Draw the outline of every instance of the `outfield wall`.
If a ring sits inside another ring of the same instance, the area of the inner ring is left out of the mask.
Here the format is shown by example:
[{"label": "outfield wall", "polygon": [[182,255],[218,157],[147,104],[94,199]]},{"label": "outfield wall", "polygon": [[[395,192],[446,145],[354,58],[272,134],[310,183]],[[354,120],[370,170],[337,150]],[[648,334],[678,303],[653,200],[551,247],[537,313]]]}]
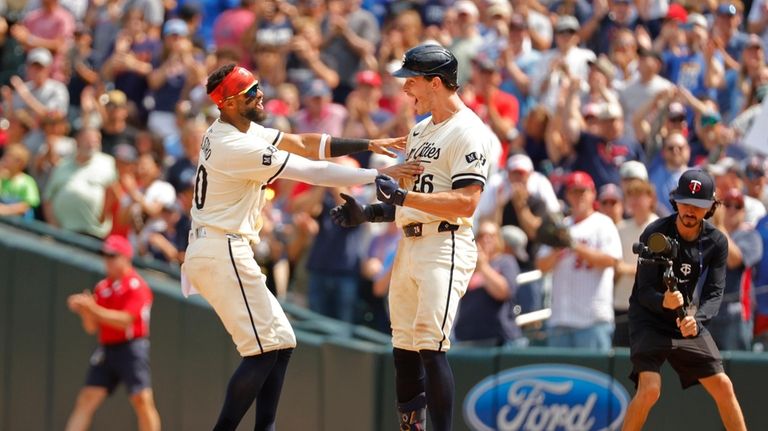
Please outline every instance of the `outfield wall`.
[{"label": "outfield wall", "polygon": [[[92,286],[103,276],[101,259],[94,253],[99,243],[86,238],[63,241],[59,233],[21,230],[0,222],[0,430],[62,430],[84,376],[96,340],[83,332],[78,318],[66,308],[66,296]],[[453,349],[449,356],[456,378],[455,430],[470,429],[465,418],[471,416],[477,425],[505,408],[507,427],[517,419],[527,425],[570,417],[572,422],[610,423],[622,414],[622,396],[632,394],[631,382],[626,377],[631,368],[625,348],[608,355],[585,351],[532,348],[517,350],[498,348]],[[291,305],[286,305],[300,341],[291,361],[278,415],[279,430],[396,430],[391,352],[386,336],[367,329],[339,323]],[[210,308],[198,298],[181,298],[175,274],[146,269],[141,271],[156,294],[152,315],[152,369],[156,401],[166,430],[210,430],[220,407],[228,377],[240,361],[230,340]],[[714,403],[699,386],[683,393],[671,368],[664,368],[662,398],[652,412],[646,430],[687,429],[722,430]],[[732,378],[751,430],[768,430],[763,394],[768,385],[768,354],[737,353],[724,355],[727,369]],[[92,430],[132,430],[137,427],[122,386],[97,413]],[[465,413],[465,398],[483,380],[485,385],[471,394],[477,402]],[[539,404],[528,395],[535,390],[544,395],[545,402]],[[252,429],[253,413],[249,413],[240,429]]]}]

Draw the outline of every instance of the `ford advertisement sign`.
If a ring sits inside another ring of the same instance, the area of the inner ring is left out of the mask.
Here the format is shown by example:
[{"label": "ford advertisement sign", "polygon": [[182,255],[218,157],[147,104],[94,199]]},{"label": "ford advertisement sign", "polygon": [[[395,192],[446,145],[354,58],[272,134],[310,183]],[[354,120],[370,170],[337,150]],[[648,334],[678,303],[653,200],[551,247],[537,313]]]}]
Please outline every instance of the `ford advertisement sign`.
[{"label": "ford advertisement sign", "polygon": [[464,416],[471,429],[478,431],[510,431],[517,430],[534,431],[539,430],[588,431],[618,430],[621,426],[630,398],[623,386],[607,374],[588,368],[565,364],[547,364],[512,368],[484,379],[470,390],[464,402]]}]

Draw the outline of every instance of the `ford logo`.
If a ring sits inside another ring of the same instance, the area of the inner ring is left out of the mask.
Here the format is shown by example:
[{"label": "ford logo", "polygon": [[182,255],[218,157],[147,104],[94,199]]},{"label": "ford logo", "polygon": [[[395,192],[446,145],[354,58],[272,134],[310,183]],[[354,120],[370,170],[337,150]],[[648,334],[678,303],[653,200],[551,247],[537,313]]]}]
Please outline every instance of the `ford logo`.
[{"label": "ford logo", "polygon": [[517,367],[486,378],[470,390],[464,402],[464,415],[468,425],[475,431],[552,430],[582,431],[593,430],[618,430],[622,424],[630,398],[623,386],[608,375],[585,367],[563,364],[547,364]]}]

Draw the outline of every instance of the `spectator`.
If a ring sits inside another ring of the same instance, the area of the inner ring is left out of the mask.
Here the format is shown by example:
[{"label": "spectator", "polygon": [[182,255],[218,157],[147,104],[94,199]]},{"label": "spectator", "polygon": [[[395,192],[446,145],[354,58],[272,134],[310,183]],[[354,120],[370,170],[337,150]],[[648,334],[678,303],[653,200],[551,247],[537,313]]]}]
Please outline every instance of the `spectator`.
[{"label": "spectator", "polygon": [[669,199],[670,193],[676,189],[678,181],[683,172],[687,171],[691,153],[691,150],[687,140],[682,134],[676,132],[669,135],[666,139],[662,148],[661,155],[663,163],[655,165],[649,172],[649,180],[656,190],[658,198],[657,207],[657,213],[663,216],[673,213],[673,209]]},{"label": "spectator", "polygon": [[161,34],[161,27],[165,18],[164,3],[160,0],[126,0],[123,4],[123,15],[128,15],[133,10],[138,11],[147,25],[147,36],[151,39],[159,39]]},{"label": "spectator", "polygon": [[621,188],[615,184],[611,183],[607,183],[600,188],[598,192],[598,206],[597,211],[609,217],[616,225],[623,220],[624,212],[624,207],[623,194]]},{"label": "spectator", "polygon": [[613,287],[614,268],[622,253],[620,240],[617,229],[608,217],[593,210],[595,195],[595,183],[586,172],[576,171],[569,175],[566,181],[566,199],[571,209],[571,215],[564,220],[573,241],[572,248],[556,249],[543,245],[539,251],[536,266],[544,272],[552,272],[552,315],[549,320],[548,345],[558,347],[579,347],[606,350],[611,348],[613,329]]},{"label": "spectator", "polygon": [[361,279],[360,300],[365,308],[364,323],[384,333],[390,333],[390,324],[386,306],[386,299],[388,283],[381,283],[384,279],[389,277],[392,267],[397,246],[402,236],[402,230],[394,223],[387,223],[382,226],[382,232],[373,232],[370,244],[361,266]]},{"label": "spectator", "polygon": [[41,0],[40,8],[29,12],[24,18],[23,23],[14,25],[11,29],[11,34],[25,49],[30,56],[32,51],[38,48],[43,48],[54,55],[49,63],[51,67],[51,77],[61,82],[65,81],[64,66],[65,49],[69,46],[75,30],[75,21],[71,13],[59,5],[59,0]]},{"label": "spectator", "polygon": [[39,205],[40,201],[38,188],[33,178],[24,172],[30,157],[29,151],[22,144],[14,143],[6,147],[0,160],[0,216],[19,216],[31,219],[33,215],[33,209]]},{"label": "spectator", "polygon": [[478,252],[477,266],[469,282],[467,290],[460,302],[454,330],[455,339],[459,342],[469,342],[476,345],[486,345],[490,346],[509,345],[524,347],[527,343],[515,321],[516,292],[517,288],[516,278],[520,271],[514,256],[504,252],[504,246],[498,225],[490,220],[480,224],[477,234]]},{"label": "spectator", "polygon": [[244,49],[243,42],[243,38],[248,28],[250,28],[256,19],[256,9],[258,2],[255,0],[241,0],[239,7],[230,9],[224,11],[216,17],[213,27],[213,39],[217,50],[227,49],[232,50],[238,53],[238,57],[235,61],[241,66],[245,66],[249,64],[250,60],[250,54]]},{"label": "spectator", "polygon": [[421,43],[424,31],[422,21],[418,11],[411,9],[407,9],[393,17],[391,22],[383,29],[381,43],[377,51],[377,58],[379,65],[385,65],[391,62],[395,61],[399,63],[408,49]]},{"label": "spectator", "polygon": [[136,171],[136,183],[124,182],[125,189],[132,202],[130,209],[133,218],[137,223],[136,229],[138,233],[137,244],[141,254],[147,253],[148,236],[153,232],[164,232],[169,226],[162,217],[163,209],[172,206],[176,200],[176,193],[172,185],[161,179],[161,163],[159,157],[152,153],[139,154]]},{"label": "spectator", "polygon": [[765,187],[768,182],[768,177],[766,177],[766,167],[768,167],[765,156],[755,155],[744,160],[742,171],[744,175],[745,191],[746,195],[745,198],[749,197],[760,201],[765,208],[768,199],[768,188]]},{"label": "spectator", "polygon": [[133,234],[134,226],[139,225],[134,220],[130,208],[132,201],[126,189],[136,183],[136,167],[138,155],[136,150],[131,144],[121,143],[114,147],[112,153],[115,159],[117,178],[106,190],[101,221],[109,219],[111,223],[110,235],[116,235],[128,238]]},{"label": "spectator", "polygon": [[624,136],[631,139],[637,139],[641,142],[645,141],[644,136],[638,136],[635,131],[632,125],[632,121],[636,112],[643,106],[663,91],[672,87],[672,83],[659,75],[663,65],[662,57],[660,53],[641,47],[637,49],[638,59],[638,75],[636,79],[629,82],[625,88],[619,90],[619,98],[625,117],[625,125]]},{"label": "spectator", "polygon": [[516,14],[510,18],[507,44],[506,49],[502,51],[500,58],[502,63],[502,82],[498,88],[515,96],[519,103],[520,116],[524,117],[535,104],[535,100],[532,96],[531,82],[533,78],[532,74],[535,66],[541,58],[541,52],[530,47],[530,38],[528,24],[521,15]]},{"label": "spectator", "polygon": [[0,15],[0,86],[7,86],[10,82],[10,78],[15,75],[22,75],[24,68],[24,50],[20,43],[10,34],[10,28],[15,25],[15,22]]},{"label": "spectator", "polygon": [[657,203],[656,192],[651,184],[646,180],[634,178],[626,181],[625,204],[632,217],[618,222],[617,227],[622,247],[622,259],[617,261],[615,269],[614,299],[613,304],[615,320],[615,328],[613,340],[613,346],[629,347],[629,324],[628,320],[629,298],[631,294],[637,268],[637,255],[633,252],[632,247],[646,227],[659,217],[654,213]]},{"label": "spectator", "polygon": [[728,252],[725,286],[718,314],[709,323],[708,328],[720,350],[751,350],[752,338],[752,315],[751,298],[753,294],[752,275],[753,266],[761,261],[763,252],[761,239],[753,224],[745,223],[745,205],[743,192],[739,189],[733,188],[727,191],[722,200],[722,208],[717,210],[724,212],[714,219],[728,239]]},{"label": "spectator", "polygon": [[[43,133],[42,140],[42,144],[36,142],[26,147],[38,147],[37,153],[34,155],[34,159],[29,167],[29,171],[35,179],[40,190],[44,190],[50,174],[53,169],[61,160],[69,158],[75,153],[76,147],[76,142],[74,138],[69,137],[70,128],[67,119],[63,113],[57,112],[51,112],[43,118],[41,126]],[[27,139],[38,139],[35,135]]]},{"label": "spectator", "polygon": [[88,430],[95,411],[120,383],[125,384],[132,405],[137,415],[138,429],[142,431],[160,431],[160,418],[154,403],[150,374],[149,330],[150,312],[153,300],[152,292],[143,279],[132,267],[133,250],[127,239],[117,236],[109,236],[105,241],[102,250],[107,277],[96,284],[93,293],[86,290],[82,293],[70,295],[67,300],[69,309],[80,316],[83,327],[88,334],[98,333],[99,345],[92,356],[84,387],[80,391],[66,426],[67,431]]},{"label": "spectator", "polygon": [[637,24],[637,15],[634,11],[632,5],[632,0],[595,0],[593,4],[592,17],[582,25],[579,31],[579,35],[580,39],[587,42],[586,46],[596,54],[607,54],[611,43],[615,34],[621,29],[626,29],[633,30]]},{"label": "spectator", "polygon": [[763,45],[768,42],[768,1],[764,0],[753,0],[748,17],[748,23],[747,27],[750,33],[754,33],[760,36],[763,41]]},{"label": "spectator", "polygon": [[70,106],[68,112],[70,119],[74,120],[79,119],[81,110],[81,104],[82,94],[87,86],[94,86],[100,83],[100,79],[93,51],[93,38],[90,29],[81,24],[76,27],[74,34],[74,42],[70,48],[66,52],[65,73],[67,86],[69,94],[69,100]]},{"label": "spectator", "polygon": [[197,118],[192,118],[185,122],[181,132],[181,145],[183,149],[183,156],[177,159],[173,165],[166,171],[166,180],[173,186],[176,191],[187,188],[187,185],[193,181],[197,169],[198,161],[204,134],[207,128],[206,123]]},{"label": "spectator", "polygon": [[98,130],[85,128],[77,133],[77,146],[75,154],[55,167],[43,193],[43,209],[45,221],[56,227],[102,239],[110,229],[109,223],[100,221],[104,206],[105,189],[117,179],[114,158],[101,152],[101,138]]},{"label": "spectator", "polygon": [[468,84],[463,87],[461,93],[462,100],[471,109],[491,128],[501,142],[503,148],[500,159],[493,159],[494,163],[503,162],[509,150],[510,140],[518,135],[517,126],[519,118],[519,102],[514,96],[499,89],[502,80],[497,61],[484,53],[480,53],[472,59],[472,74]]},{"label": "spectator", "polygon": [[551,48],[553,40],[553,27],[551,19],[547,16],[543,14],[543,11],[537,11],[533,6],[537,4],[528,0],[510,0],[513,9],[516,14],[520,14],[526,21],[529,29],[530,41],[530,45],[526,46],[526,50],[532,48],[540,51],[544,51]]},{"label": "spectator", "polygon": [[618,95],[613,86],[615,75],[615,67],[607,57],[602,54],[593,60],[588,60],[589,71],[587,77],[588,91],[582,97],[582,101],[584,105],[591,103],[601,104],[606,103],[618,103]]},{"label": "spectator", "polygon": [[[52,111],[67,113],[69,102],[69,94],[65,85],[58,81],[51,78],[52,55],[46,48],[36,48],[27,54],[27,69],[26,74],[28,81],[25,82],[17,76],[11,77],[10,83],[14,91],[13,108],[12,114],[25,124],[28,129],[34,130],[38,140],[41,133],[37,127],[48,113]],[[27,135],[25,139],[25,143],[35,138]],[[28,148],[34,153],[38,150],[38,146]]]},{"label": "spectator", "polygon": [[321,80],[313,80],[302,94],[305,107],[297,112],[294,116],[293,121],[293,125],[294,133],[310,133],[322,131],[334,136],[338,136],[342,135],[345,123],[348,113],[345,107],[332,102],[332,96],[330,88]]},{"label": "spectator", "polygon": [[288,47],[290,51],[286,61],[286,72],[288,81],[299,87],[305,86],[314,79],[321,79],[331,88],[337,87],[341,79],[336,71],[337,67],[336,58],[321,50],[323,40],[319,24],[308,18],[303,18],[296,21],[296,34],[292,39]]},{"label": "spectator", "polygon": [[100,99],[104,107],[104,116],[101,123],[102,143],[103,152],[111,153],[116,145],[123,143],[128,143],[133,144],[136,138],[137,130],[132,126],[128,124],[129,110],[128,99],[125,93],[120,90],[112,90],[101,96]]},{"label": "spectator", "polygon": [[337,103],[343,103],[354,87],[355,74],[359,69],[375,68],[375,48],[380,38],[378,23],[373,15],[360,7],[361,0],[327,0],[327,14],[321,24],[323,36],[323,51],[335,59],[335,63],[338,65],[339,85],[334,89],[333,100]]},{"label": "spectator", "polygon": [[122,29],[116,38],[112,52],[107,58],[102,67],[102,75],[105,81],[113,82],[115,88],[122,91],[138,110],[138,116],[142,122],[146,122],[147,109],[144,105],[144,100],[148,88],[147,77],[153,70],[152,58],[155,52],[161,50],[161,44],[154,32],[149,32],[149,24],[144,19],[143,11],[139,8],[127,9],[123,18]]},{"label": "spectator", "polygon": [[755,287],[755,292],[754,331],[754,340],[756,348],[762,347],[764,350],[768,345],[768,253],[765,252],[768,250],[768,216],[760,219],[755,229],[759,233],[762,243],[763,254],[761,259],[755,267],[753,283]]},{"label": "spectator", "polygon": [[[381,87],[382,81],[380,75],[373,71],[365,70],[357,73],[356,77],[357,87],[347,98],[347,109],[348,115],[345,123],[343,135],[352,138],[373,138],[388,137],[397,120],[391,113],[379,107],[379,103],[381,99]],[[363,166],[368,166],[371,158],[371,153],[366,152],[352,155]]]},{"label": "spectator", "polygon": [[740,61],[748,41],[748,36],[739,30],[742,21],[743,5],[739,0],[731,3],[722,3],[716,8],[712,32],[712,41],[717,47],[725,65],[724,78],[724,83],[718,92],[717,98],[720,110],[727,122],[731,121],[742,108],[742,97],[737,96],[742,65]]},{"label": "spectator", "polygon": [[637,80],[639,75],[638,70],[639,65],[638,50],[638,45],[634,33],[627,29],[619,29],[616,33],[612,42],[608,55],[615,68],[614,88],[618,90],[622,90],[629,84]]},{"label": "spectator", "polygon": [[[513,255],[517,262],[521,272],[535,271],[533,257],[527,252],[529,243],[527,234],[517,226],[511,225],[501,226],[501,233],[505,246],[505,252]],[[516,302],[519,307],[519,314],[527,313],[539,310],[543,308],[543,280],[539,279],[518,286],[516,297]]]},{"label": "spectator", "polygon": [[152,64],[154,69],[147,77],[148,87],[152,92],[154,104],[149,114],[147,126],[156,135],[162,138],[178,133],[175,114],[177,102],[182,98],[184,90],[204,81],[205,71],[201,64],[194,57],[193,48],[186,23],[178,19],[170,19],[163,26],[163,48],[159,55],[153,58]]}]

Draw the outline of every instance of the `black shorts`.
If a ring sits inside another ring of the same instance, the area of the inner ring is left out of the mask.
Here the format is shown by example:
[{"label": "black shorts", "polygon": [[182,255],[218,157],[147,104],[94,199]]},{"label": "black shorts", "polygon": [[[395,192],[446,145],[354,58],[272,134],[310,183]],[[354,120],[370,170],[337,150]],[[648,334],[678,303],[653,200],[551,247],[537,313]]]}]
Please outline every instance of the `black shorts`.
[{"label": "black shorts", "polygon": [[90,358],[90,365],[86,379],[86,386],[93,386],[104,387],[111,394],[120,382],[124,383],[129,395],[133,395],[146,388],[151,388],[149,347],[150,347],[149,339],[142,338],[115,345],[99,346]]},{"label": "black shorts", "polygon": [[675,339],[658,333],[652,330],[644,330],[632,335],[630,339],[630,358],[633,365],[633,369],[629,377],[637,385],[640,372],[649,371],[659,373],[663,363],[667,359],[679,377],[683,389],[698,384],[700,379],[724,372],[722,358],[718,349],[709,332],[705,330],[698,336],[694,338]]}]

